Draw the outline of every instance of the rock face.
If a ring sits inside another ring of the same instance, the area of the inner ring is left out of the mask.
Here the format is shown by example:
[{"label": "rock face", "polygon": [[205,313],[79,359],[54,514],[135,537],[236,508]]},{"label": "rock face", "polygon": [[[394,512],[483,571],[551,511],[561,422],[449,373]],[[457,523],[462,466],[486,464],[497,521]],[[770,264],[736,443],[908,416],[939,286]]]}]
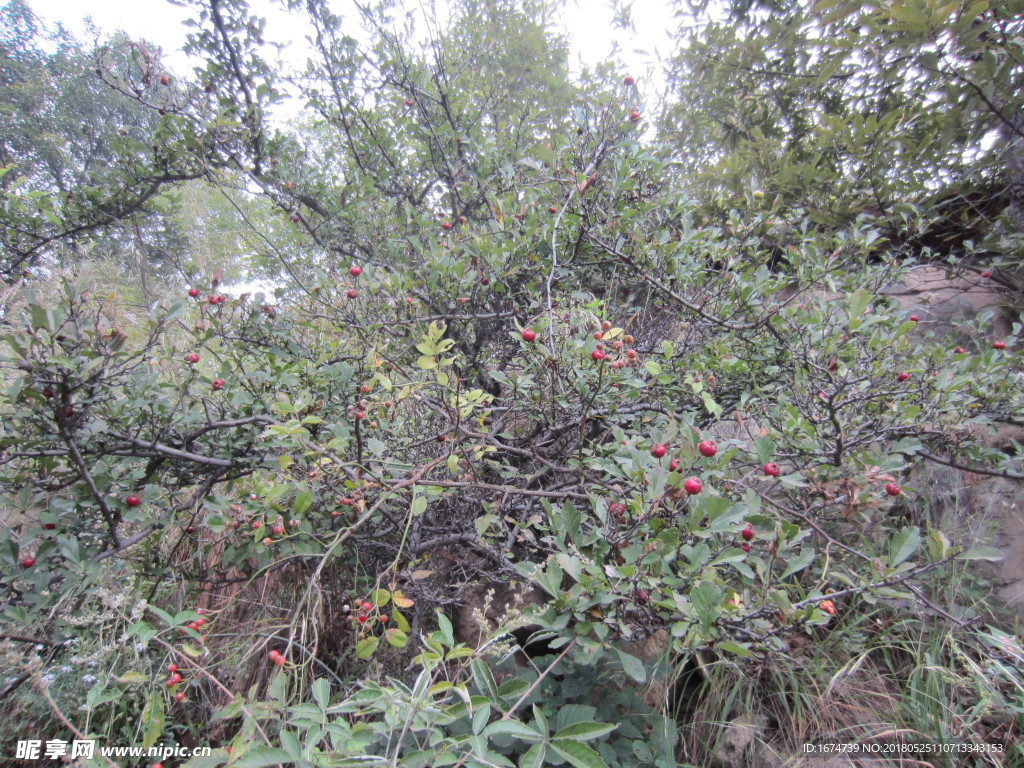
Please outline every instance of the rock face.
[{"label": "rock face", "polygon": [[[925,520],[930,520],[955,537],[954,541],[964,546],[994,546],[1006,555],[1001,562],[978,561],[973,566],[975,572],[990,583],[999,604],[1024,616],[1024,538],[1013,534],[1024,525],[1024,482],[977,474],[938,465],[923,465],[914,475],[911,482],[919,492],[915,501]],[[889,293],[908,311],[913,311],[921,317],[920,333],[933,333],[936,337],[953,336],[968,349],[979,340],[965,329],[981,317],[987,315],[984,344],[1010,334],[1017,313],[1009,305],[1010,292],[997,277],[982,278],[976,273],[951,277],[944,269],[924,265],[910,271],[904,284]],[[1024,442],[1024,427],[1002,427],[994,434],[982,436],[988,446],[1011,453]],[[1015,471],[1024,471],[1024,461],[1020,461]]]},{"label": "rock face", "polygon": [[966,324],[972,322],[981,314],[991,311],[992,319],[990,323],[992,338],[1008,335],[1011,327],[1011,314],[1005,309],[1006,295],[995,278],[981,278],[973,274],[963,277],[951,277],[943,268],[927,265],[910,270],[903,285],[893,288],[890,293],[905,309],[914,311],[921,316],[922,330],[931,330],[939,336],[957,332]]}]

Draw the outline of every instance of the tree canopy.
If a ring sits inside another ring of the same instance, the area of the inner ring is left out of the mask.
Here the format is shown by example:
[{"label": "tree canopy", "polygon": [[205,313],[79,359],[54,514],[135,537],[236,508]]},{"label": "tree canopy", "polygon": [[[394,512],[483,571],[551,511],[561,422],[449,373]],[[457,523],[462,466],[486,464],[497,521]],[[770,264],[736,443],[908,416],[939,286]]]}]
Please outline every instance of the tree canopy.
[{"label": "tree canopy", "polygon": [[[877,737],[870,718],[845,722],[828,706],[835,678],[870,666],[889,702],[863,708],[896,724],[890,742],[974,744],[973,765],[987,765],[995,743],[1020,751],[1020,638],[980,596],[972,566],[1002,555],[940,516],[923,486],[939,471],[1020,483],[1024,396],[1019,349],[1023,172],[1020,7],[1004,3],[677,3],[677,44],[665,61],[666,102],[645,101],[645,84],[612,60],[573,78],[554,0],[456,0],[444,6],[372,2],[343,17],[321,0],[282,3],[308,20],[309,66],[292,76],[272,66],[273,30],[241,0],[191,0],[193,73],[170,72],[150,44],[118,35],[90,51],[60,32],[54,53],[42,52],[31,12],[18,0],[3,9],[0,143],[4,293],[0,449],[0,590],[10,672],[0,698],[15,723],[39,718],[64,735],[68,722],[106,743],[214,747],[182,765],[492,765],[657,766],[723,764],[718,722],[747,717],[776,754],[797,755],[801,744]],[[905,287],[923,269],[953,294],[985,290],[998,307],[953,321]],[[966,724],[953,735],[936,710]],[[76,674],[89,659],[106,671]]]}]

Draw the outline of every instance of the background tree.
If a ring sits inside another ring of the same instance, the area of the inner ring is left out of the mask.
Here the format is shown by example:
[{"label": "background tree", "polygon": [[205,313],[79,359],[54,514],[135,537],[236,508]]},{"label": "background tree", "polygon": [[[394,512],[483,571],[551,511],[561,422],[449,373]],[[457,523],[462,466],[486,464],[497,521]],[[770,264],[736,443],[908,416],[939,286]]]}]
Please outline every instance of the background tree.
[{"label": "background tree", "polygon": [[[983,135],[954,123],[969,113],[913,104],[918,73],[893,74],[892,52],[828,43],[797,7],[732,9],[759,50],[715,24],[673,58],[675,83],[701,119],[667,111],[664,142],[641,142],[646,108],[633,80],[609,64],[572,82],[548,3],[459,3],[422,12],[423,30],[389,2],[359,9],[369,43],[324,4],[305,3],[315,60],[289,82],[262,57],[271,34],[240,0],[197,3],[190,51],[205,56],[193,82],[171,77],[152,94],[159,67],[136,46],[100,56],[101,80],[155,117],[151,133],[117,144],[125,165],[90,204],[41,215],[46,199],[18,190],[4,224],[21,242],[42,250],[103,227],[109,199],[154,205],[145,185],[211,203],[175,209],[194,253],[167,255],[193,288],[131,311],[86,272],[47,292],[28,293],[7,338],[0,471],[9,523],[0,533],[5,637],[24,650],[2,700],[86,650],[113,674],[57,681],[40,700],[21,693],[11,718],[43,705],[61,713],[83,697],[105,739],[215,743],[215,755],[189,765],[344,764],[371,756],[395,765],[707,765],[715,744],[705,722],[764,717],[763,738],[785,754],[804,741],[877,737],[869,722],[800,715],[828,705],[831,677],[867,667],[896,704],[877,715],[929,741],[948,740],[946,706],[965,724],[955,737],[980,745],[1019,736],[1020,642],[1006,630],[979,627],[983,605],[946,589],[968,562],[999,557],[992,548],[970,546],[915,504],[912,471],[929,461],[1020,481],[1019,446],[996,451],[983,430],[1017,422],[1024,406],[1015,330],[998,335],[979,317],[963,347],[926,330],[888,293],[916,259],[934,254],[920,242],[940,195],[915,152],[895,153],[892,121],[913,123],[905,142],[947,141],[932,171],[950,184],[974,182],[966,157]],[[244,230],[211,250],[240,249],[279,284],[274,299],[225,289],[230,260],[198,249],[215,206]],[[513,601],[512,581],[538,605],[499,628],[451,621],[475,590]],[[678,730],[672,709],[701,679],[711,681]],[[923,67],[930,39],[912,29],[895,40]],[[677,666],[657,708],[635,688]],[[290,93],[310,110],[287,128],[280,115]],[[991,228],[992,239],[1011,264],[1015,233]],[[858,213],[855,199],[883,201],[878,213]],[[752,85],[730,78],[737,67],[760,77]],[[957,254],[973,265],[982,257],[964,242]],[[854,6],[827,22],[850,25]],[[457,642],[483,633],[478,652]],[[984,707],[961,704],[987,690]]]}]

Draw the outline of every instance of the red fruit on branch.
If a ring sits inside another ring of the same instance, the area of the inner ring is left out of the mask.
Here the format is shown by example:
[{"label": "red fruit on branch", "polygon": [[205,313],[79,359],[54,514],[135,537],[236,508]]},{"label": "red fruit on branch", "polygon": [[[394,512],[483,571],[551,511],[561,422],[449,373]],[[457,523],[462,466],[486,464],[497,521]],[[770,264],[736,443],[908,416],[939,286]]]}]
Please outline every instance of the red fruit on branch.
[{"label": "red fruit on branch", "polygon": [[769,462],[763,465],[763,473],[767,476],[777,477],[780,473],[780,468],[775,462]]},{"label": "red fruit on branch", "polygon": [[699,479],[692,477],[684,482],[684,488],[687,493],[691,495],[696,495],[702,492],[702,485]]}]

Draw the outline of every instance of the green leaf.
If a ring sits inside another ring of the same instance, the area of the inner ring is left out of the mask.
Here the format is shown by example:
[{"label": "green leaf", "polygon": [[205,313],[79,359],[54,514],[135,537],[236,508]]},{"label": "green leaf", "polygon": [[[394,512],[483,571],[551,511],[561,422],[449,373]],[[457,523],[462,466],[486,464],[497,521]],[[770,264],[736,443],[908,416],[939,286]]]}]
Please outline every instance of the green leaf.
[{"label": "green leaf", "polygon": [[971,548],[957,555],[956,560],[983,560],[996,562],[1005,559],[1005,553],[995,547],[980,546]]},{"label": "green leaf", "polygon": [[637,658],[617,648],[616,649],[617,654],[626,674],[638,683],[644,683],[646,680],[646,671],[642,662]]},{"label": "green leaf", "polygon": [[426,511],[428,503],[426,497],[417,494],[414,495],[411,507],[411,514],[414,518]]},{"label": "green leaf", "polygon": [[730,640],[728,640],[717,644],[716,648],[744,657],[752,657],[754,654],[745,646]]},{"label": "green leaf", "polygon": [[919,528],[915,527],[903,527],[901,531],[894,536],[890,546],[890,566],[894,567],[911,557],[921,544],[921,538]]},{"label": "green leaf", "polygon": [[325,678],[319,678],[312,684],[312,691],[314,699],[321,710],[326,710],[329,704],[330,690],[330,686],[328,682]]},{"label": "green leaf", "polygon": [[522,722],[514,720],[499,720],[487,726],[483,731],[482,735],[488,738],[495,735],[508,735],[520,740],[535,743],[544,741],[544,734],[539,733]]},{"label": "green leaf", "polygon": [[486,726],[490,716],[491,708],[489,703],[478,708],[474,713],[472,720],[472,731],[474,735],[479,735]]},{"label": "green leaf", "polygon": [[814,548],[805,548],[794,558],[790,559],[785,569],[779,578],[784,581],[787,577],[804,569],[812,562],[816,554]]},{"label": "green leaf", "polygon": [[313,498],[311,493],[307,491],[302,491],[296,495],[292,508],[293,512],[297,515],[300,515],[309,509],[312,503]]},{"label": "green leaf", "polygon": [[396,626],[385,631],[384,636],[387,642],[392,646],[398,648],[402,648],[406,646],[408,642],[408,637],[406,633]]},{"label": "green leaf", "polygon": [[356,645],[356,652],[357,658],[364,660],[369,659],[374,653],[378,647],[380,638],[376,636],[369,636],[359,641]]},{"label": "green leaf", "polygon": [[522,756],[519,761],[519,768],[542,768],[545,764],[545,756],[546,749],[543,743],[533,744]]},{"label": "green leaf", "polygon": [[141,716],[143,729],[142,746],[147,749],[155,745],[163,732],[165,723],[163,696],[162,691],[154,691],[149,694]]},{"label": "green leaf", "polygon": [[286,752],[280,749],[264,746],[257,746],[247,752],[237,760],[231,763],[232,768],[269,768],[278,764],[293,765],[297,762]]},{"label": "green leaf", "polygon": [[595,722],[581,722],[570,725],[555,733],[552,738],[556,739],[565,738],[571,738],[577,740],[584,741],[598,738],[616,729],[619,725]]},{"label": "green leaf", "polygon": [[487,664],[482,659],[472,659],[471,666],[474,681],[481,692],[487,696],[491,701],[497,701],[499,697],[496,684],[492,674]]},{"label": "green leaf", "polygon": [[552,740],[548,747],[576,768],[609,768],[597,752],[588,746],[577,741],[567,740]]}]

